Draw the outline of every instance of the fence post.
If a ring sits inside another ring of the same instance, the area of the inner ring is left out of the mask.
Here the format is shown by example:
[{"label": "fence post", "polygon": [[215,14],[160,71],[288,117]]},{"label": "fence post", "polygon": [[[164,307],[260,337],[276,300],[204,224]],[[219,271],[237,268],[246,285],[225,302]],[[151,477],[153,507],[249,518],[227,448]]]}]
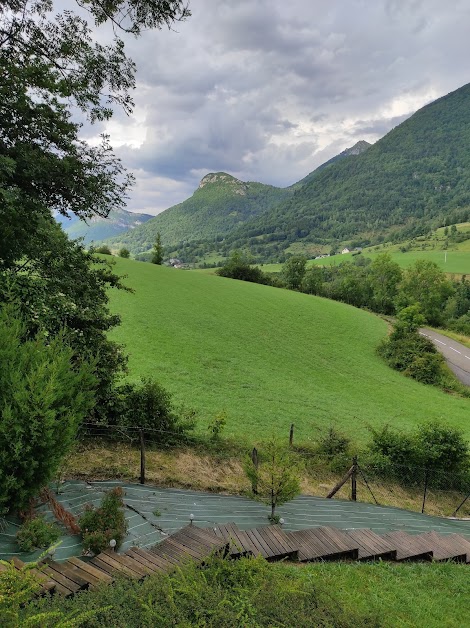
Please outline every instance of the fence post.
[{"label": "fence post", "polygon": [[293,446],[294,428],[294,424],[291,424],[289,438],[289,446],[291,447]]},{"label": "fence post", "polygon": [[352,471],[351,476],[351,497],[352,501],[357,501],[357,469],[358,465],[357,460],[357,456],[354,456],[353,459]]},{"label": "fence post", "polygon": [[[258,452],[256,448],[257,447],[254,447],[251,454],[251,458],[256,471],[258,470]],[[257,495],[257,483],[256,481],[252,483],[252,491],[254,495]]]},{"label": "fence post", "polygon": [[143,429],[139,429],[140,437],[140,482],[141,484],[145,484],[145,450],[144,433]]},{"label": "fence post", "polygon": [[424,486],[424,490],[422,506],[421,513],[424,513],[427,494],[428,483],[429,475],[429,469],[426,468],[425,471]]}]

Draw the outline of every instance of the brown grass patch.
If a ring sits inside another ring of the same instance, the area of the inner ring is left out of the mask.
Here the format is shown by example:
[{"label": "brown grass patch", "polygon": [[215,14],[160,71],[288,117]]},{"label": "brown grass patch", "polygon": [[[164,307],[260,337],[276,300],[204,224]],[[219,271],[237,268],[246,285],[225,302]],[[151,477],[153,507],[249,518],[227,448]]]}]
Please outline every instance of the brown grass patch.
[{"label": "brown grass patch", "polygon": [[[233,494],[245,494],[249,492],[250,486],[244,474],[241,458],[235,455],[220,457],[214,454],[201,453],[188,447],[163,451],[152,448],[146,450],[146,482],[163,487],[173,487]],[[140,477],[140,451],[134,444],[89,442],[80,444],[69,458],[64,472],[67,477],[90,480],[122,479],[127,481],[138,482]],[[379,504],[398,507],[414,511],[421,511],[423,496],[423,489],[406,488],[381,480],[373,480],[368,483]],[[341,477],[325,468],[316,468],[305,472],[301,480],[302,494],[324,497]],[[425,509],[426,514],[450,516],[465,496],[457,492],[428,490]],[[372,495],[363,481],[358,477],[357,490],[358,501],[371,503],[375,503]],[[342,499],[350,499],[350,484],[348,482],[334,497]],[[470,499],[465,507],[459,512],[459,516],[467,518],[470,514]]]}]

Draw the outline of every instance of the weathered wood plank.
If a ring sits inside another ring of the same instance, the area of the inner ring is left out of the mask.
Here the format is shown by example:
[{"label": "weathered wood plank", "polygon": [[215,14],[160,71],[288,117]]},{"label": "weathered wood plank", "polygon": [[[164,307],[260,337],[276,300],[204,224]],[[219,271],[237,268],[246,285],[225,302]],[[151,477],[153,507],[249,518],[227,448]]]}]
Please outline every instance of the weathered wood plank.
[{"label": "weathered wood plank", "polygon": [[84,588],[88,588],[89,584],[88,579],[84,579],[77,571],[74,572],[71,567],[69,567],[64,563],[60,563],[50,560],[45,564],[55,572],[59,573],[78,585],[80,589]]},{"label": "weathered wood plank", "polygon": [[109,583],[113,582],[113,578],[106,572],[94,566],[88,562],[83,561],[78,558],[74,557],[70,557],[67,562],[77,567],[86,572],[90,575],[105,583]]},{"label": "weathered wood plank", "polygon": [[49,576],[53,580],[69,591],[67,595],[70,594],[75,593],[81,589],[80,585],[79,585],[62,574],[52,569],[47,565],[43,567],[43,572]]}]

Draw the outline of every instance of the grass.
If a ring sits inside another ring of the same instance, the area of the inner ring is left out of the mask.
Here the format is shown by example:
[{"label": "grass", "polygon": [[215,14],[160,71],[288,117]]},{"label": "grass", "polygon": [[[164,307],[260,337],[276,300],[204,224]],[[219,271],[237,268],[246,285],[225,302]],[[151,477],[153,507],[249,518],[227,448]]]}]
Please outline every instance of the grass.
[{"label": "grass", "polygon": [[[232,494],[245,494],[250,492],[250,486],[243,469],[242,461],[246,451],[224,451],[224,443],[221,443],[218,451],[184,447],[165,451],[148,445],[146,453],[146,482],[162,487],[172,487]],[[138,446],[127,443],[115,443],[94,441],[81,443],[67,461],[67,476],[83,480],[98,480],[119,479],[132,482],[138,481],[140,476],[140,450]],[[381,505],[394,506],[415,511],[421,511],[423,496],[423,487],[403,487],[393,482],[368,478],[375,498]],[[307,463],[301,477],[301,491],[303,495],[326,496],[344,473],[348,465],[339,473],[334,473],[320,462]],[[440,516],[450,516],[466,496],[455,491],[440,491],[429,488],[426,500],[426,514]],[[357,486],[358,501],[376,503],[360,477]],[[350,499],[350,486],[349,481],[335,496],[340,499]],[[470,516],[470,500],[459,512],[460,517]]]},{"label": "grass", "polygon": [[314,564],[299,568],[302,578],[312,578],[318,581],[340,598],[344,607],[353,609],[360,614],[368,613],[379,618],[379,625],[392,628],[417,627],[435,628],[448,627],[462,628],[470,625],[468,613],[468,601],[470,593],[470,584],[467,565],[440,564],[398,564],[382,562],[373,564],[345,563]]},{"label": "grass", "polygon": [[226,436],[252,445],[273,435],[287,437],[291,422],[296,425],[296,441],[306,443],[316,439],[319,430],[334,425],[348,434],[356,442],[364,442],[368,435],[367,425],[380,426],[387,422],[399,428],[407,428],[431,419],[444,420],[470,434],[468,421],[469,401],[449,395],[406,378],[388,367],[376,354],[376,347],[387,332],[386,322],[369,313],[340,303],[285,290],[227,279],[202,273],[186,272],[118,258],[116,270],[128,275],[127,283],[135,289],[135,295],[115,290],[111,295],[111,307],[122,315],[122,326],[112,332],[112,338],[124,344],[129,355],[130,379],[136,381],[142,376],[153,376],[174,394],[175,401],[195,407],[200,413],[201,430],[205,431],[215,414],[227,411]]},{"label": "grass", "polygon": [[[443,271],[450,274],[470,274],[470,252],[466,251],[456,250],[442,251],[444,250],[425,250],[421,251],[417,250],[405,252],[384,248],[375,253],[367,250],[361,254],[374,260],[381,252],[389,252],[391,258],[403,268],[407,268],[417,261],[421,259],[434,262]],[[324,266],[338,264],[345,261],[351,261],[355,258],[350,254],[344,254],[316,260],[313,260],[313,264]]]}]

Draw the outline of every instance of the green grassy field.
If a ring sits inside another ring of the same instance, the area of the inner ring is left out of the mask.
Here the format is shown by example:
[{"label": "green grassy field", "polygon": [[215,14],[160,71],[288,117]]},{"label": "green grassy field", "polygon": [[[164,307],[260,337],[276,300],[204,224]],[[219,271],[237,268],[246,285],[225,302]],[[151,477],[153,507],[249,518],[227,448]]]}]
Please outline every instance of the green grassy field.
[{"label": "green grassy field", "polygon": [[226,434],[250,443],[267,438],[273,434],[287,436],[290,424],[295,423],[297,441],[315,440],[319,429],[335,424],[359,442],[367,436],[367,425],[377,426],[388,422],[400,427],[409,427],[429,419],[442,419],[462,428],[470,435],[469,413],[470,401],[454,397],[406,378],[385,365],[375,353],[376,346],[387,331],[385,322],[370,313],[339,303],[290,291],[198,273],[171,269],[118,258],[116,270],[128,274],[127,284],[135,288],[135,294],[113,291],[111,297],[112,309],[122,314],[122,326],[112,332],[112,337],[125,345],[130,357],[130,378],[137,381],[140,376],[153,376],[174,393],[176,402],[183,402],[198,409],[204,426],[217,412],[226,411],[228,415]]},{"label": "green grassy field", "polygon": [[[403,268],[409,267],[419,259],[427,260],[436,263],[441,270],[447,273],[464,274],[470,274],[470,251],[452,250],[447,251],[439,250],[426,250],[422,251],[416,250],[402,253],[402,252],[386,248],[377,252],[371,252],[367,250],[361,254],[372,259],[373,259],[382,252],[389,252],[391,258]],[[353,260],[354,258],[352,254],[345,254],[310,261],[312,264],[323,265],[325,266]],[[279,264],[279,272],[281,266]]]}]

